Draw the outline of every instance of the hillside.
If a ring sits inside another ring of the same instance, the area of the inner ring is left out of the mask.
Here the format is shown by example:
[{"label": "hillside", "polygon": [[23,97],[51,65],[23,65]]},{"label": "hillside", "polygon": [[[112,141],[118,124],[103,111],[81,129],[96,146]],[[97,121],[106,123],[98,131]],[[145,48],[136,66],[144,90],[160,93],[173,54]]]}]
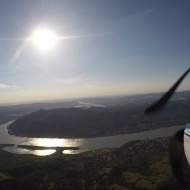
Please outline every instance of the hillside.
[{"label": "hillside", "polygon": [[30,114],[19,119],[12,123],[9,127],[9,133],[21,136],[40,137],[88,137],[101,136],[105,136],[109,135],[113,133],[115,129],[123,128],[126,122],[131,126],[135,124],[133,120],[128,116],[130,116],[127,110],[114,108],[115,109],[107,108],[90,108],[86,109],[74,108],[59,108],[61,109],[41,110],[37,111]]},{"label": "hillside", "polygon": [[163,111],[158,113],[154,115],[147,116],[143,114],[147,103],[142,104],[135,101],[127,104],[120,104],[104,107],[106,108],[96,107],[92,107],[84,109],[72,107],[73,108],[59,108],[47,110],[42,110],[36,111],[20,118],[11,124],[8,128],[9,133],[17,136],[36,137],[80,138],[98,137],[105,136],[109,136],[123,134],[132,133],[160,128],[168,127],[178,125],[184,125],[189,122],[190,102],[187,98],[187,100],[176,101],[172,101]]}]

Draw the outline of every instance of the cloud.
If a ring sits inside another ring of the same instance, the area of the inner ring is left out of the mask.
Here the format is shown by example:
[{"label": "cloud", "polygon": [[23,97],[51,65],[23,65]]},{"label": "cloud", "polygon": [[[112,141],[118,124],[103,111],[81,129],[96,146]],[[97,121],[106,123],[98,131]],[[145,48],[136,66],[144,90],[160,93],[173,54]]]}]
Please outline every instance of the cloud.
[{"label": "cloud", "polygon": [[0,88],[8,88],[11,87],[5,84],[1,83],[0,83]]},{"label": "cloud", "polygon": [[0,84],[0,88],[17,88],[19,86],[13,85],[8,85],[1,83]]}]

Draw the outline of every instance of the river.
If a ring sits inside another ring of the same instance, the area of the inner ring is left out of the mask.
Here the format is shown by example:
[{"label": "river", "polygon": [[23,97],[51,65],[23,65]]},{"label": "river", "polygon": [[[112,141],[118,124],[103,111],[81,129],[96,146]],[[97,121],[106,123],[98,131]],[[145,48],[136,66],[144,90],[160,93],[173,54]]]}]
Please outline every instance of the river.
[{"label": "river", "polygon": [[49,150],[33,150],[25,149],[17,147],[17,145],[29,145],[33,146],[56,147],[79,147],[79,150],[64,150],[63,153],[68,154],[75,154],[88,151],[96,150],[104,148],[116,148],[121,146],[128,142],[136,140],[153,139],[157,137],[164,137],[171,136],[177,131],[180,129],[184,128],[186,126],[175,126],[167,128],[162,128],[149,131],[140,132],[136,133],[113,136],[112,136],[93,138],[70,139],[62,138],[64,139],[54,138],[36,138],[20,137],[8,134],[7,126],[14,121],[10,121],[10,122],[0,125],[0,144],[14,144],[14,146],[7,146],[2,149],[4,150],[12,153],[21,154],[32,154],[42,156],[48,155],[53,153],[56,151],[53,149]]}]

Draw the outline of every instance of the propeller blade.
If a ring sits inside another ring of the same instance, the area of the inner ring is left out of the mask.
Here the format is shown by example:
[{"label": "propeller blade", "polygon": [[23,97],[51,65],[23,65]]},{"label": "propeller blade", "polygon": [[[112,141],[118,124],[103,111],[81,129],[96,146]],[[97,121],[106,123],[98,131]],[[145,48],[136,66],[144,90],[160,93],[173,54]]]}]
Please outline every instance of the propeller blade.
[{"label": "propeller blade", "polygon": [[157,111],[162,108],[163,108],[163,107],[167,102],[173,94],[177,88],[189,72],[190,71],[190,67],[178,80],[170,89],[162,98],[152,105],[145,110],[145,114],[148,114],[152,112]]},{"label": "propeller blade", "polygon": [[184,129],[179,131],[174,135],[174,136],[171,141],[170,148],[170,161],[172,169],[176,177],[182,186],[186,186],[186,184],[183,177],[182,168],[182,160],[184,153]]}]

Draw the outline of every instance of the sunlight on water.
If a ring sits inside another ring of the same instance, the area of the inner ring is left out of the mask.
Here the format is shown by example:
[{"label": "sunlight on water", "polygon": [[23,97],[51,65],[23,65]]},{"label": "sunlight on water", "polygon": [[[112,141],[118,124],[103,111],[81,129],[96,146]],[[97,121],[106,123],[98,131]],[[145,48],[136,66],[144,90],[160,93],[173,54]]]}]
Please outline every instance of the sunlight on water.
[{"label": "sunlight on water", "polygon": [[64,154],[76,154],[78,152],[75,150],[65,150],[61,152]]},{"label": "sunlight on water", "polygon": [[38,138],[40,139],[35,139],[35,144],[39,145],[37,146],[52,147],[59,147],[63,146],[64,142],[63,144],[63,139],[57,139],[43,138]]},{"label": "sunlight on water", "polygon": [[83,145],[83,140],[81,139],[67,139],[51,138],[27,138],[26,140],[19,144],[23,144],[32,146],[36,146],[53,147],[77,147],[81,146],[82,143]]},{"label": "sunlight on water", "polygon": [[53,149],[43,150],[31,150],[27,149],[19,148],[16,146],[7,146],[2,149],[4,150],[11,153],[20,154],[31,154],[35,155],[42,156],[50,155],[56,152],[57,151]]},{"label": "sunlight on water", "polygon": [[50,150],[34,150],[33,153],[34,155],[43,156],[50,155],[56,152],[56,150],[52,149],[48,149]]}]

